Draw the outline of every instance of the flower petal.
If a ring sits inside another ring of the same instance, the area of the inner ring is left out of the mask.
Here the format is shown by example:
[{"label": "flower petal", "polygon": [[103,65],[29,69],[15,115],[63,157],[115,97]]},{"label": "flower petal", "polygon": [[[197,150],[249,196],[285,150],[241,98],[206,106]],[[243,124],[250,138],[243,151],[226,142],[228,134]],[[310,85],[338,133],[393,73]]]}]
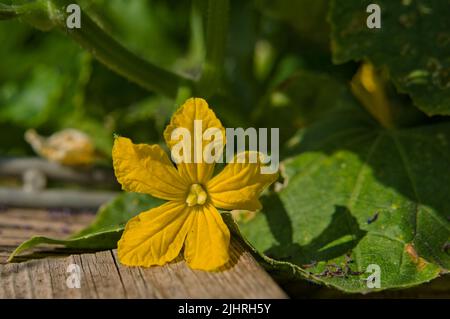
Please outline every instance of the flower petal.
[{"label": "flower petal", "polygon": [[229,260],[229,255],[230,233],[222,218],[216,208],[210,203],[205,205],[192,207],[192,213],[193,217],[192,227],[186,238],[184,252],[184,257],[191,268],[203,270],[214,270],[226,264]]},{"label": "flower petal", "polygon": [[[206,130],[215,128],[221,132],[221,139],[215,140],[215,143],[225,144],[225,131],[220,121],[209,107],[206,101],[200,98],[191,98],[186,101],[175,113],[172,117],[170,123],[166,128],[164,132],[164,137],[168,146],[171,150],[180,141],[172,139],[172,134],[177,129],[183,128],[188,130],[190,134],[191,155],[189,163],[177,164],[178,169],[183,177],[190,183],[206,183],[212,176],[214,169],[214,163],[209,164],[203,161],[202,151],[212,141],[207,141],[203,140],[203,135]],[[195,140],[200,141],[196,150],[200,156],[197,157],[203,162],[199,162],[194,163],[194,150]],[[194,130],[194,120],[201,120],[201,129]]]},{"label": "flower petal", "polygon": [[148,267],[154,265],[162,265],[175,259],[179,254],[182,248],[187,234],[191,227],[192,219],[189,210],[183,202],[176,201],[172,201],[142,213],[132,219],[128,222],[120,240],[118,243],[118,256],[121,263],[130,266],[141,266]]},{"label": "flower petal", "polygon": [[[214,206],[228,210],[240,209],[247,210],[259,210],[262,206],[258,199],[261,192],[278,178],[278,172],[273,174],[262,174],[261,171],[262,164],[257,152],[244,152],[236,155],[233,163],[229,163],[222,171],[207,183],[207,190],[212,202]],[[250,154],[256,154],[256,162],[250,164]],[[242,164],[238,162],[237,158],[246,159]]]},{"label": "flower petal", "polygon": [[168,200],[175,200],[185,198],[188,187],[164,151],[159,145],[133,144],[131,140],[127,138],[119,137],[115,139],[112,153],[114,169],[118,181],[122,186],[123,189],[128,191],[149,194],[156,197]]}]

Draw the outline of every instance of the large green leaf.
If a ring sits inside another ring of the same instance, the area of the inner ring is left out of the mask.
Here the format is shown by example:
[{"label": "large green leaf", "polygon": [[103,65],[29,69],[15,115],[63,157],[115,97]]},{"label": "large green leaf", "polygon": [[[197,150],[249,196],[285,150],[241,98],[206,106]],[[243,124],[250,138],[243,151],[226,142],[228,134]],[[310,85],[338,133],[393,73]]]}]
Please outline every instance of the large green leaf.
[{"label": "large green leaf", "polygon": [[[364,113],[351,109],[338,111],[304,131],[296,138],[301,142],[292,146],[292,151],[301,154],[284,161],[284,187],[276,194],[263,198],[264,212],[247,222],[240,221],[241,232],[256,249],[271,258],[282,262],[282,267],[286,268],[298,277],[309,277],[304,273],[311,272],[313,280],[350,292],[370,292],[378,289],[368,289],[365,280],[370,274],[365,272],[370,264],[378,264],[381,269],[381,289],[408,287],[429,281],[450,269],[450,256],[445,248],[450,238],[450,203],[448,199],[450,192],[450,126],[448,122],[406,129],[386,130],[381,128]],[[340,268],[333,268],[335,263]]]},{"label": "large green leaf", "polygon": [[368,0],[361,0],[338,1],[334,0],[330,9],[330,20],[332,27],[332,47],[335,62],[340,63],[352,60],[360,60],[367,57],[378,66],[386,66],[390,72],[392,79],[400,91],[408,93],[419,108],[430,115],[438,114],[450,115],[450,23],[449,15],[450,0],[437,0],[421,1],[417,0],[405,1],[380,0],[376,2],[381,8],[381,29],[369,29],[366,24],[366,20],[369,15],[366,11],[366,7],[374,1]]},{"label": "large green leaf", "polygon": [[35,236],[24,242],[16,248],[9,258],[11,260],[20,253],[41,244],[61,245],[67,248],[72,248],[82,250],[99,250],[112,249],[117,246],[117,242],[120,238],[125,225],[128,220],[143,211],[160,205],[164,201],[143,194],[129,193],[123,193],[99,209],[97,216],[92,224],[78,233],[67,239],[57,239],[40,236]]}]

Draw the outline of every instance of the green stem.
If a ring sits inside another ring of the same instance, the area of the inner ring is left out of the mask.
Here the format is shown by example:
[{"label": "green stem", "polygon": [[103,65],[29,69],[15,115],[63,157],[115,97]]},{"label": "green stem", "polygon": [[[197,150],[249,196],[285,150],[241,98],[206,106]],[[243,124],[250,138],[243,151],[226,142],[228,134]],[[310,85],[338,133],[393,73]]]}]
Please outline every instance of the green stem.
[{"label": "green stem", "polygon": [[17,15],[17,14],[13,7],[6,5],[0,3],[0,20],[3,20],[15,18]]},{"label": "green stem", "polygon": [[223,70],[227,40],[229,17],[229,0],[209,0],[208,3],[207,29],[206,48],[206,57],[203,66],[202,75],[198,85],[199,91],[206,96],[208,96],[216,92],[220,85]]},{"label": "green stem", "polygon": [[[86,13],[82,12],[80,29],[67,29],[65,20],[67,15],[64,9],[68,1],[62,0],[52,0],[48,6],[48,1],[43,1],[39,0],[26,5],[10,7],[15,9],[14,13],[16,16],[20,15],[22,19],[41,29],[46,30],[56,27],[64,32],[92,54],[93,56],[112,70],[134,82],[146,89],[173,98],[177,96],[179,86],[193,86],[191,80],[159,67],[135,55],[102,30]],[[6,6],[2,5],[0,9]]]},{"label": "green stem", "polygon": [[189,58],[195,65],[200,66],[203,62],[205,56],[206,48],[205,50],[204,27],[203,10],[202,6],[204,1],[202,0],[192,0],[191,12],[190,19],[190,29],[191,37],[190,35],[189,54]]},{"label": "green stem", "polygon": [[109,36],[85,14],[82,19],[82,28],[78,29],[66,30],[67,34],[71,37],[87,50],[92,53],[94,57],[114,71],[123,76],[147,89],[167,96],[173,98],[177,97],[178,87],[184,82],[189,82],[189,80],[181,78],[181,76],[163,69],[148,62],[132,53]]}]

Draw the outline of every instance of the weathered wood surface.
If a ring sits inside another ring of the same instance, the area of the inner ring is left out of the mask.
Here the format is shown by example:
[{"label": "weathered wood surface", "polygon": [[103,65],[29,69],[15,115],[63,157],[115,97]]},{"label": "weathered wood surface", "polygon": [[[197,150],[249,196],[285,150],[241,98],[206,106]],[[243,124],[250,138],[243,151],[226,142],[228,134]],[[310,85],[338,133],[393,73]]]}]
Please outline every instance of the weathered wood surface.
[{"label": "weathered wood surface", "polygon": [[86,209],[99,207],[101,204],[110,201],[120,193],[112,191],[98,191],[76,190],[59,190],[51,189],[36,191],[25,191],[19,188],[14,188],[0,187],[0,202],[9,206],[17,206],[33,208],[44,207],[54,208],[65,206],[78,209]]},{"label": "weathered wood surface", "polygon": [[[105,251],[94,253],[68,255],[67,251],[42,248],[33,252],[32,257],[41,259],[32,259],[28,256],[22,257],[22,262],[6,264],[7,257],[18,244],[35,234],[62,238],[82,228],[92,220],[93,215],[89,213],[72,213],[60,211],[51,212],[42,210],[9,209],[0,212],[0,298],[286,298],[285,294],[253,258],[237,241],[232,241],[232,252],[233,266],[229,269],[215,273],[191,270],[182,259],[162,267],[143,268],[122,266],[118,261],[116,251]],[[66,281],[70,275],[66,268],[71,264],[79,265],[81,270],[80,288],[68,288]]]},{"label": "weathered wood surface", "polygon": [[23,158],[0,158],[0,176],[6,176],[23,177],[24,173],[30,170],[36,170],[41,172],[49,179],[88,185],[96,184],[105,185],[115,185],[116,181],[112,169],[98,168],[81,169],[62,165],[37,157],[27,157]]}]

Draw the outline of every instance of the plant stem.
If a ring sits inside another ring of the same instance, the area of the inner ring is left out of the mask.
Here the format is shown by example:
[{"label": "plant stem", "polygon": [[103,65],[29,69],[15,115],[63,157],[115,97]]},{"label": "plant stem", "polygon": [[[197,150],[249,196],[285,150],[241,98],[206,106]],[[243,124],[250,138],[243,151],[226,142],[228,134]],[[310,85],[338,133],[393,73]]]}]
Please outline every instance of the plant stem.
[{"label": "plant stem", "polygon": [[204,25],[203,12],[205,11],[202,7],[204,0],[192,0],[190,19],[190,33],[189,54],[189,58],[193,63],[199,67],[203,63],[205,56],[206,49],[205,48],[204,29]]},{"label": "plant stem", "polygon": [[206,57],[203,66],[202,75],[198,85],[199,90],[203,95],[208,96],[214,93],[219,87],[223,70],[227,40],[229,17],[229,0],[209,0],[208,3],[207,29],[206,48]]},{"label": "plant stem", "polygon": [[180,76],[150,63],[132,53],[109,36],[85,14],[82,19],[82,28],[78,29],[67,30],[66,33],[88,51],[101,62],[114,71],[123,76],[147,89],[164,95],[173,98],[177,97],[178,87],[184,82],[184,86],[191,81]]},{"label": "plant stem", "polygon": [[177,96],[178,89],[180,85],[192,87],[192,81],[179,75],[159,67],[135,55],[115,40],[104,31],[91,19],[87,13],[81,12],[81,29],[67,29],[65,20],[67,15],[64,9],[69,2],[64,0],[43,1],[39,0],[31,3],[18,6],[10,6],[0,5],[0,18],[21,16],[23,20],[42,30],[49,30],[54,27],[56,27],[64,32],[92,54],[98,60],[112,70],[148,90],[173,98]]},{"label": "plant stem", "polygon": [[3,20],[15,18],[17,15],[13,7],[6,5],[0,3],[0,20]]}]

